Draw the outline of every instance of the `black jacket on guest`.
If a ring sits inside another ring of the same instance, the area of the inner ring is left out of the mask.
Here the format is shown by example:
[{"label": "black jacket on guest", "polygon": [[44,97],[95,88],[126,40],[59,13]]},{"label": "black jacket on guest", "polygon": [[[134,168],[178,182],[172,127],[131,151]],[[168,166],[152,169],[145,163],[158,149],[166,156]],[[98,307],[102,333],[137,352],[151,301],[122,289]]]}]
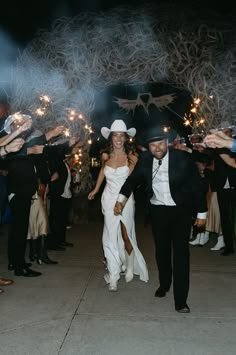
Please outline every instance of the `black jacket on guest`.
[{"label": "black jacket on guest", "polygon": [[[223,189],[228,178],[229,183],[230,187],[235,188],[236,186],[236,169],[230,166],[226,163],[223,160],[218,154],[215,159],[214,179],[216,188],[216,191]],[[236,154],[232,153],[228,150],[225,150],[221,149],[223,150],[218,150],[218,153],[225,153],[236,159]]]}]

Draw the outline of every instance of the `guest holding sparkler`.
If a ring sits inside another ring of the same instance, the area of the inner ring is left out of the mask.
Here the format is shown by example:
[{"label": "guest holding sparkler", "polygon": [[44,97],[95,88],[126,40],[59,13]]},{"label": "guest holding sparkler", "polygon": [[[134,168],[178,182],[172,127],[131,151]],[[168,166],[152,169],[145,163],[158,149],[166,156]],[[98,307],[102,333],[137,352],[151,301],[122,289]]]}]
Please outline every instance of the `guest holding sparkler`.
[{"label": "guest holding sparkler", "polygon": [[[25,254],[30,212],[31,202],[32,197],[35,193],[38,187],[38,179],[33,154],[41,154],[41,152],[38,148],[39,143],[43,146],[53,137],[61,134],[63,127],[57,127],[44,134],[26,142],[19,153],[12,153],[7,156],[6,161],[8,173],[7,190],[8,188],[8,199],[10,204],[12,215],[12,221],[8,241],[8,269],[13,270],[16,276],[34,277],[42,274],[29,268],[30,265],[25,262]],[[13,117],[11,117],[12,122],[15,122]]]},{"label": "guest holding sparkler", "polygon": [[[16,138],[19,134],[30,128],[31,124],[32,124],[32,120],[28,120],[25,124],[11,133],[6,135],[1,138],[0,139],[0,158],[4,160],[9,153],[13,153],[19,151],[22,147],[25,141],[21,138]],[[5,286],[13,284],[13,280],[0,277],[0,286]],[[4,116],[6,106],[1,103],[0,116]],[[4,292],[4,291],[1,287],[0,290],[0,294]],[[2,194],[0,190],[1,196],[2,198]]]},{"label": "guest holding sparkler", "polygon": [[73,246],[74,245],[66,240],[66,229],[70,204],[72,196],[71,185],[71,170],[67,158],[71,153],[76,144],[82,144],[78,143],[79,139],[78,137],[71,137],[67,135],[69,140],[68,144],[65,144],[57,146],[48,146],[45,150],[51,174],[51,179],[48,185],[48,196],[50,200],[49,221],[50,233],[47,242],[47,246],[48,250],[59,250],[63,251],[67,247]]},{"label": "guest holding sparkler", "polygon": [[[222,231],[224,238],[224,242],[225,246],[221,256],[227,256],[234,253],[234,246],[235,234],[234,230],[236,203],[236,173],[235,154],[233,153],[235,150],[235,140],[233,139],[234,127],[227,121],[222,121],[219,129],[210,134],[205,137],[204,141],[207,146],[211,148],[216,148],[215,172],[217,187],[217,196],[219,205]],[[223,149],[227,147],[227,150]]]}]

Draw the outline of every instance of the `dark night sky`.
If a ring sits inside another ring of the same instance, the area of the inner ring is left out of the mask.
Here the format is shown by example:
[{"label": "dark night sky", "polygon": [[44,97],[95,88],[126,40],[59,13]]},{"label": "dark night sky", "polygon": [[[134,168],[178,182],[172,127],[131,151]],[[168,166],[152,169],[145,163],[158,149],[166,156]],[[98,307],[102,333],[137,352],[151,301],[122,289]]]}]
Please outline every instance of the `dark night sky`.
[{"label": "dark night sky", "polygon": [[[183,8],[188,7],[196,11],[196,19],[200,15],[205,14],[206,20],[210,19],[212,11],[221,16],[222,20],[230,24],[232,23],[234,30],[236,25],[236,13],[230,0],[225,0],[220,3],[210,0],[196,0],[192,2],[185,0],[159,0],[154,1],[134,0],[41,0],[37,1],[31,0],[30,4],[28,0],[3,0],[5,5],[1,4],[0,17],[0,84],[4,73],[4,65],[6,61],[15,60],[19,50],[21,50],[27,45],[29,41],[35,37],[39,29],[43,29],[50,30],[50,26],[57,18],[64,17],[73,17],[82,12],[102,12],[110,10],[115,7],[125,4],[135,8],[140,5],[147,3],[171,5],[182,6]],[[12,50],[7,53],[7,43],[9,43]],[[1,42],[1,34],[4,34],[3,40],[5,41]]]},{"label": "dark night sky", "polygon": [[[35,36],[36,33],[39,28],[44,28],[49,29],[52,22],[57,18],[63,16],[74,16],[80,12],[89,11],[97,12],[108,10],[116,6],[127,4],[136,6],[146,2],[141,0],[69,0],[39,0],[38,2],[32,1],[31,2],[22,0],[4,0],[4,12],[1,3],[0,24],[0,28],[7,32],[11,36],[13,40],[24,45]],[[172,3],[183,4],[198,9],[200,8],[202,12],[209,8],[219,13],[223,16],[227,14],[236,14],[230,1],[226,0],[217,5],[215,1],[205,0],[197,0],[191,3],[190,1],[184,0],[158,0],[154,3]]]}]

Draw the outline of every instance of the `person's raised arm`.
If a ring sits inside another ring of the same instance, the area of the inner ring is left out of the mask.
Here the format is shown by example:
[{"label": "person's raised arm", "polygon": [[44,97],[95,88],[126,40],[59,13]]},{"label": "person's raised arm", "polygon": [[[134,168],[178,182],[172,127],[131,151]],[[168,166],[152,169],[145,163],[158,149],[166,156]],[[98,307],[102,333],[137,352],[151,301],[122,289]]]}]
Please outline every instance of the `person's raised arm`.
[{"label": "person's raised arm", "polygon": [[5,157],[7,154],[16,152],[20,150],[24,144],[24,140],[21,138],[16,138],[6,145],[0,148],[0,153],[1,157]]},{"label": "person's raised arm", "polygon": [[7,135],[0,138],[0,146],[5,146],[7,145],[20,134],[25,131],[32,127],[32,119],[27,119],[22,126],[21,126],[11,133],[7,134]]},{"label": "person's raised arm", "polygon": [[45,133],[46,140],[49,141],[53,138],[58,136],[62,134],[65,130],[65,127],[63,126],[58,126]]},{"label": "person's raised arm", "polygon": [[232,149],[234,143],[234,139],[228,136],[221,131],[217,131],[217,132],[206,135],[206,136],[204,139],[204,143],[210,148],[225,148]]},{"label": "person's raised arm", "polygon": [[220,154],[218,155],[222,158],[220,159],[223,159],[225,163],[234,168],[236,168],[236,159],[233,157],[227,154]]}]

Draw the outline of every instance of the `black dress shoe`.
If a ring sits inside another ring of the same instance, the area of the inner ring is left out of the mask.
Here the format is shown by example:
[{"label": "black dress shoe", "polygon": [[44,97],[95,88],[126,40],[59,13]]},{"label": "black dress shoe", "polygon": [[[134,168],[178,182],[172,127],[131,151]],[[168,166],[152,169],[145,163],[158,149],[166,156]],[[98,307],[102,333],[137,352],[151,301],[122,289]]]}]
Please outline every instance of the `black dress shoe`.
[{"label": "black dress shoe", "polygon": [[10,271],[14,270],[14,265],[11,263],[9,263],[8,266],[8,270]]},{"label": "black dress shoe", "polygon": [[19,276],[32,277],[36,277],[42,275],[42,273],[40,272],[38,272],[28,268],[16,268],[15,271],[15,276]]},{"label": "black dress shoe", "polygon": [[186,304],[184,305],[176,305],[175,308],[177,312],[182,313],[190,313],[190,309],[188,305]]},{"label": "black dress shoe", "polygon": [[155,293],[155,297],[159,297],[160,298],[165,297],[167,291],[163,289],[160,287],[159,287]]},{"label": "black dress shoe", "polygon": [[65,247],[72,247],[75,245],[73,243],[67,242],[64,242],[60,243],[60,246]]},{"label": "black dress shoe", "polygon": [[39,258],[38,257],[37,262],[39,265],[46,264],[58,264],[58,262],[50,259],[51,258],[42,257],[44,258]]},{"label": "black dress shoe", "polygon": [[[8,265],[8,270],[11,271],[15,269],[14,264],[10,263]],[[32,263],[25,263],[24,266],[24,268],[28,268],[32,266]]]},{"label": "black dress shoe", "polygon": [[230,255],[234,253],[234,250],[226,250],[226,249],[220,253],[220,255],[225,256],[226,256]]}]

